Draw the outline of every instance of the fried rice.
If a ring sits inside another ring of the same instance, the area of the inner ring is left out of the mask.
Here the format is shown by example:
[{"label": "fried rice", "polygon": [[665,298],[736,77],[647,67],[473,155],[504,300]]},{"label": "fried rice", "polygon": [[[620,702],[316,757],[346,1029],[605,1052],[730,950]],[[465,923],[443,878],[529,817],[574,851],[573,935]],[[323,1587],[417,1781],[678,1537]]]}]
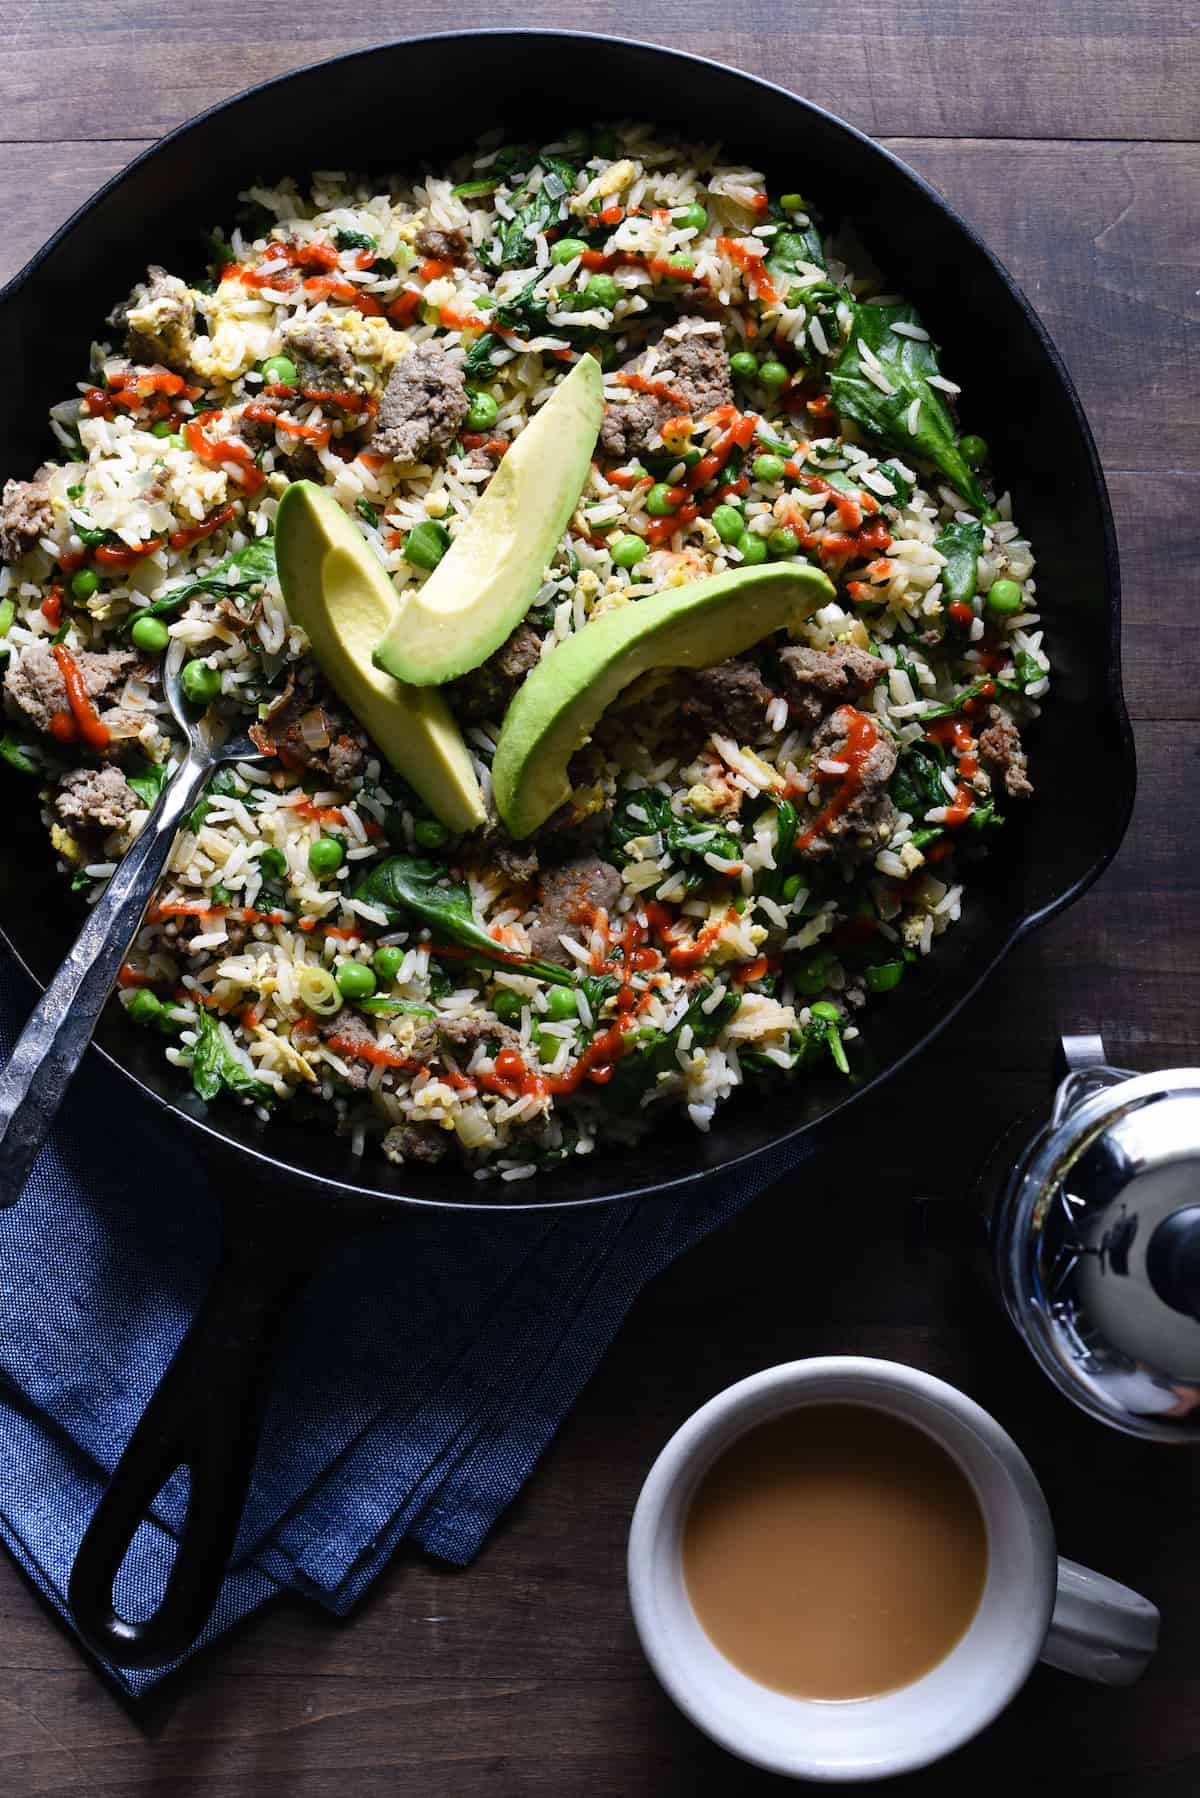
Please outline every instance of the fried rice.
[{"label": "fried rice", "polygon": [[[157,268],[117,308],[76,393],[52,410],[53,453],[31,480],[10,480],[0,510],[0,626],[6,713],[0,755],[38,791],[61,871],[86,902],[101,893],[181,753],[157,675],[168,640],[196,659],[219,713],[252,729],[268,761],[222,770],[190,817],[121,975],[117,997],[203,1097],[272,1110],[298,1103],[348,1138],[348,1152],[427,1162],[454,1148],[478,1177],[512,1181],[610,1140],[635,1140],[663,1106],[682,1106],[701,1131],[736,1089],[849,1074],[866,1002],[913,978],[961,911],[969,868],[1031,790],[1020,735],[1049,686],[1031,553],[977,438],[960,437],[957,385],[941,371],[928,331],[856,244],[826,237],[801,195],[769,193],[765,175],[711,146],[672,143],[631,125],[537,147],[491,139],[443,170],[389,182],[329,172],[248,191],[189,271]],[[704,674],[652,676],[625,694],[572,764],[572,800],[530,842],[512,843],[500,827],[452,839],[326,688],[282,602],[271,543],[278,500],[291,479],[320,481],[352,517],[401,595],[428,579],[515,437],[582,353],[604,367],[607,414],[585,491],[521,627],[486,666],[447,688],[490,805],[490,768],[507,703],[526,671],[597,615],[704,576],[768,559],[816,562],[837,594],[796,632]],[[430,905],[404,905],[417,869]]]}]

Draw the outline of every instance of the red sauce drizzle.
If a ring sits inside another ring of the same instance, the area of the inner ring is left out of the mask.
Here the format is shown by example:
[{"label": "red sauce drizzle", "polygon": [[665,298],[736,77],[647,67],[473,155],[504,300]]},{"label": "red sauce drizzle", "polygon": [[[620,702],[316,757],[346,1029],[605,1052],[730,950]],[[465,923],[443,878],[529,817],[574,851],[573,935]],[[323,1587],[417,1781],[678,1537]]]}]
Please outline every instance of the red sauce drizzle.
[{"label": "red sauce drizzle", "polygon": [[955,716],[936,721],[927,728],[926,735],[930,740],[953,747],[957,755],[958,784],[954,799],[947,807],[944,821],[947,828],[957,828],[965,822],[973,807],[974,793],[970,783],[978,773],[978,760],[975,739],[965,721]]},{"label": "red sauce drizzle", "polygon": [[846,718],[846,746],[835,759],[849,764],[837,790],[809,828],[796,838],[796,847],[800,850],[811,845],[850,804],[861,785],[864,765],[879,737],[873,721],[865,714],[852,706],[841,706],[836,716]]},{"label": "red sauce drizzle", "polygon": [[97,751],[107,748],[111,740],[111,733],[98,716],[88,696],[83,675],[70,651],[62,645],[56,645],[52,650],[63,679],[72,716],[79,738],[90,748]]},{"label": "red sauce drizzle", "polygon": [[768,304],[779,304],[780,296],[768,274],[762,254],[749,251],[737,241],[722,236],[717,238],[717,247],[739,267],[755,289],[757,297]]}]

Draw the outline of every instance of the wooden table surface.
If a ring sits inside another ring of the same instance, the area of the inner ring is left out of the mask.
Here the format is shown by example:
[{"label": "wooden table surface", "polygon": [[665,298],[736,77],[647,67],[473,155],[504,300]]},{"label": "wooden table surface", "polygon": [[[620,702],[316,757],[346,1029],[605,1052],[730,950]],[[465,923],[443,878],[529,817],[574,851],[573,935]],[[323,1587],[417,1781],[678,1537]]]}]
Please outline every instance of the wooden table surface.
[{"label": "wooden table surface", "polygon": [[[470,1571],[452,1571],[403,1552],[346,1624],[292,1598],[274,1604],[136,1707],[114,1697],[11,1563],[0,1557],[0,1792],[118,1798],[474,1798],[474,1794],[666,1798],[763,1793],[786,1786],[730,1760],[677,1714],[643,1665],[626,1606],[622,1556],[631,1507],[650,1460],[685,1415],[721,1387],[770,1363],[825,1351],[891,1355],[950,1378],[992,1409],[1030,1455],[1052,1501],[1063,1551],[1139,1587],[1163,1609],[1162,1650],[1141,1686],[1116,1695],[1040,1668],[1000,1723],[938,1770],[894,1784],[898,1795],[1012,1790],[1091,1798],[1194,1798],[1200,1787],[1200,1457],[1136,1444],[1090,1423],[1054,1395],[989,1302],[945,1259],[915,1252],[909,1224],[914,1193],[961,1193],[990,1134],[1042,1093],[1058,1029],[1101,1030],[1115,1059],[1142,1069],[1196,1061],[1200,968],[1198,900],[1200,389],[1200,56],[1196,0],[850,0],[817,9],[769,0],[659,0],[655,8],[601,0],[589,10],[538,0],[469,15],[429,0],[398,10],[374,0],[262,0],[241,9],[181,0],[3,0],[0,4],[0,279],[12,273],[65,216],[150,139],[225,94],[302,62],[389,36],[479,22],[575,27],[656,39],[767,75],[870,131],[932,181],[982,233],[1030,296],[1071,367],[1101,448],[1119,529],[1125,587],[1125,682],[1141,760],[1137,815],[1119,859],[1085,900],[1025,944],[976,1002],[876,1106],[869,1167],[853,1144],[771,1194],[659,1280],[643,1297],[528,1486]],[[971,1066],[972,1120],[956,1123],[950,1093]]]}]

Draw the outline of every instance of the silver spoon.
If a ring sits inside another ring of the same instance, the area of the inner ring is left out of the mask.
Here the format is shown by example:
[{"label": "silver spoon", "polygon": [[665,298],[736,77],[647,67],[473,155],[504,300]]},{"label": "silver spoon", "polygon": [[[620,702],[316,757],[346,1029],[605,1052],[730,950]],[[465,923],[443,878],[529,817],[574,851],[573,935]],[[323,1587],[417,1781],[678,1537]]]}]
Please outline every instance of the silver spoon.
[{"label": "silver spoon", "polygon": [[216,768],[231,762],[258,763],[266,759],[244,733],[219,742],[210,714],[199,716],[183,695],[179,680],[184,658],[183,645],[173,641],[163,661],[162,674],[166,701],[187,746],[185,756],[159,796],[141,833],[121,861],[62,964],[31,1015],[0,1078],[0,1207],[12,1206],[19,1197],[77,1069],[170,854],[178,829]]}]

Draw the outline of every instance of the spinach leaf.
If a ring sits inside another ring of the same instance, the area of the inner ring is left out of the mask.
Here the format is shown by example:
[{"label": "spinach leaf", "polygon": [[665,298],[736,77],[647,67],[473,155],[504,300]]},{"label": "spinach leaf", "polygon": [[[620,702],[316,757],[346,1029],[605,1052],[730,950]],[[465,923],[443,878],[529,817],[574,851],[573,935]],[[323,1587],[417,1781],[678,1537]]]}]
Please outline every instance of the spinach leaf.
[{"label": "spinach leaf", "polygon": [[949,800],[941,780],[941,773],[948,763],[945,752],[938,744],[920,741],[910,744],[903,752],[889,787],[890,796],[897,807],[919,821],[929,809],[948,804]]},{"label": "spinach leaf", "polygon": [[611,821],[608,842],[610,857],[618,867],[625,867],[633,858],[627,846],[631,840],[658,832],[662,836],[663,850],[682,871],[689,890],[713,878],[724,878],[703,859],[710,852],[728,861],[739,861],[742,847],[738,839],[717,822],[686,808],[679,816],[674,813],[668,796],[653,788],[626,790],[620,797]]},{"label": "spinach leaf", "polygon": [[169,769],[166,763],[154,763],[145,761],[139,769],[126,775],[126,782],[138,796],[146,807],[152,808],[169,778]]},{"label": "spinach leaf", "polygon": [[222,267],[237,260],[234,250],[220,229],[216,228],[209,233],[207,239],[210,255],[210,265]]},{"label": "spinach leaf", "polygon": [[196,1022],[197,1039],[192,1054],[192,1084],[198,1095],[209,1102],[224,1089],[252,1099],[257,1103],[271,1102],[276,1096],[273,1088],[255,1079],[241,1062],[230,1053],[223,1039],[218,1021],[207,1009],[200,1007]]},{"label": "spinach leaf", "polygon": [[22,739],[13,731],[6,729],[0,737],[0,760],[17,771],[26,775],[37,776],[43,771],[43,765],[40,760],[35,759],[37,752],[36,746]]},{"label": "spinach leaf", "polygon": [[933,545],[947,560],[941,574],[943,594],[947,603],[970,603],[975,595],[977,583],[977,560],[983,549],[984,527],[978,520],[956,521],[945,526]]},{"label": "spinach leaf", "polygon": [[386,996],[377,995],[356,1002],[357,1009],[370,1015],[387,1017],[407,1015],[431,1018],[437,1015],[433,1009],[414,1002]]},{"label": "spinach leaf", "polygon": [[1020,651],[1015,660],[1015,679],[1008,679],[997,675],[985,674],[974,680],[953,699],[933,705],[919,715],[918,722],[924,724],[957,714],[968,701],[980,697],[991,697],[995,689],[1022,695],[1028,685],[1044,677],[1045,672],[1029,652]]},{"label": "spinach leaf", "polygon": [[572,984],[572,975],[566,967],[524,958],[503,949],[474,918],[468,885],[449,881],[445,864],[412,855],[393,855],[372,868],[356,888],[353,896],[385,910],[396,921],[409,912],[433,931],[471,951],[474,957],[487,963],[519,967],[535,977],[557,984]]},{"label": "spinach leaf", "polygon": [[774,854],[775,869],[764,871],[762,889],[768,897],[779,898],[787,876],[787,870],[794,848],[799,826],[798,814],[794,805],[790,800],[771,797],[776,811],[776,842]]},{"label": "spinach leaf", "polygon": [[802,230],[798,228],[780,229],[772,241],[771,248],[765,264],[768,274],[777,288],[783,288],[786,293],[787,278],[801,274],[800,264],[807,264],[824,270],[827,266],[820,234],[812,224]]},{"label": "spinach leaf", "polygon": [[[1023,692],[1027,687],[1045,678],[1046,672],[1033,654],[1025,650],[1019,650],[1014,658],[1015,687]],[[997,685],[1010,686],[1009,682],[997,681]]]},{"label": "spinach leaf", "polygon": [[430,996],[436,999],[445,997],[455,990],[455,983],[441,963],[431,958],[429,965],[428,980]]},{"label": "spinach leaf", "polygon": [[[207,593],[217,597],[247,596],[276,574],[275,539],[269,534],[253,540],[243,548],[231,554],[210,573],[185,582],[149,605],[130,614],[120,627],[122,635],[129,630],[136,619],[169,616],[197,593]],[[227,578],[229,570],[236,570],[238,578],[232,583]]]},{"label": "spinach leaf", "polygon": [[451,190],[452,196],[466,198],[479,198],[488,196],[495,192],[500,184],[500,178],[482,178],[474,180],[468,180],[455,185]]},{"label": "spinach leaf", "polygon": [[345,229],[337,229],[334,234],[334,244],[339,251],[355,250],[374,250],[377,246],[377,239],[361,232]]},{"label": "spinach leaf", "polygon": [[491,166],[501,176],[506,177],[525,174],[534,166],[536,158],[536,147],[526,143],[517,143],[503,146],[495,155]]},{"label": "spinach leaf", "polygon": [[578,986],[584,995],[593,1020],[591,1032],[584,1032],[580,1041],[590,1041],[600,1027],[601,1010],[606,1001],[620,989],[621,983],[615,976],[606,974],[585,974],[578,979]]},{"label": "spinach leaf", "polygon": [[478,251],[480,261],[493,272],[527,264],[533,253],[532,237],[555,227],[565,215],[565,199],[574,189],[576,170],[573,163],[558,155],[543,155],[536,159],[544,177],[536,194],[527,187],[514,196],[513,216],[501,222],[495,248],[487,244]]},{"label": "spinach leaf", "polygon": [[889,503],[901,508],[911,500],[914,490],[914,484],[900,473],[896,466],[890,462],[880,462],[878,466],[878,472],[891,482],[895,490],[894,498],[890,502],[885,500],[884,504]]},{"label": "spinach leaf", "polygon": [[223,765],[215,773],[202,796],[193,807],[187,818],[187,829],[194,833],[199,831],[204,822],[214,797],[237,797],[252,812],[255,808],[255,801],[252,793],[247,793],[232,768]]},{"label": "spinach leaf", "polygon": [[[838,411],[888,446],[934,464],[977,512],[985,509],[987,502],[980,484],[962,456],[954,421],[940,390],[928,383],[940,371],[933,344],[893,332],[895,323],[920,324],[916,309],[904,303],[854,303],[851,334],[830,372],[831,397]],[[886,394],[866,375],[861,346],[873,352],[892,391]],[[915,405],[915,429],[909,422]]]},{"label": "spinach leaf", "polygon": [[512,300],[498,303],[494,314],[497,324],[506,328],[532,335],[545,328],[548,302],[545,296],[534,298],[534,291],[543,274],[539,269],[520,292]]},{"label": "spinach leaf", "polygon": [[684,1028],[691,1026],[693,1047],[712,1044],[739,1008],[742,996],[734,990],[727,991],[711,1011],[705,1012],[704,1004],[711,999],[714,988],[710,982],[699,990],[676,1025],[668,1031],[654,1030],[642,1033],[637,1047],[617,1060],[614,1066],[613,1088],[627,1100],[652,1087],[661,1075],[677,1068],[677,1053]]},{"label": "spinach leaf", "polygon": [[495,333],[487,332],[474,343],[468,352],[463,365],[464,375],[467,380],[483,376],[492,370],[492,353],[504,347],[502,341]]}]

